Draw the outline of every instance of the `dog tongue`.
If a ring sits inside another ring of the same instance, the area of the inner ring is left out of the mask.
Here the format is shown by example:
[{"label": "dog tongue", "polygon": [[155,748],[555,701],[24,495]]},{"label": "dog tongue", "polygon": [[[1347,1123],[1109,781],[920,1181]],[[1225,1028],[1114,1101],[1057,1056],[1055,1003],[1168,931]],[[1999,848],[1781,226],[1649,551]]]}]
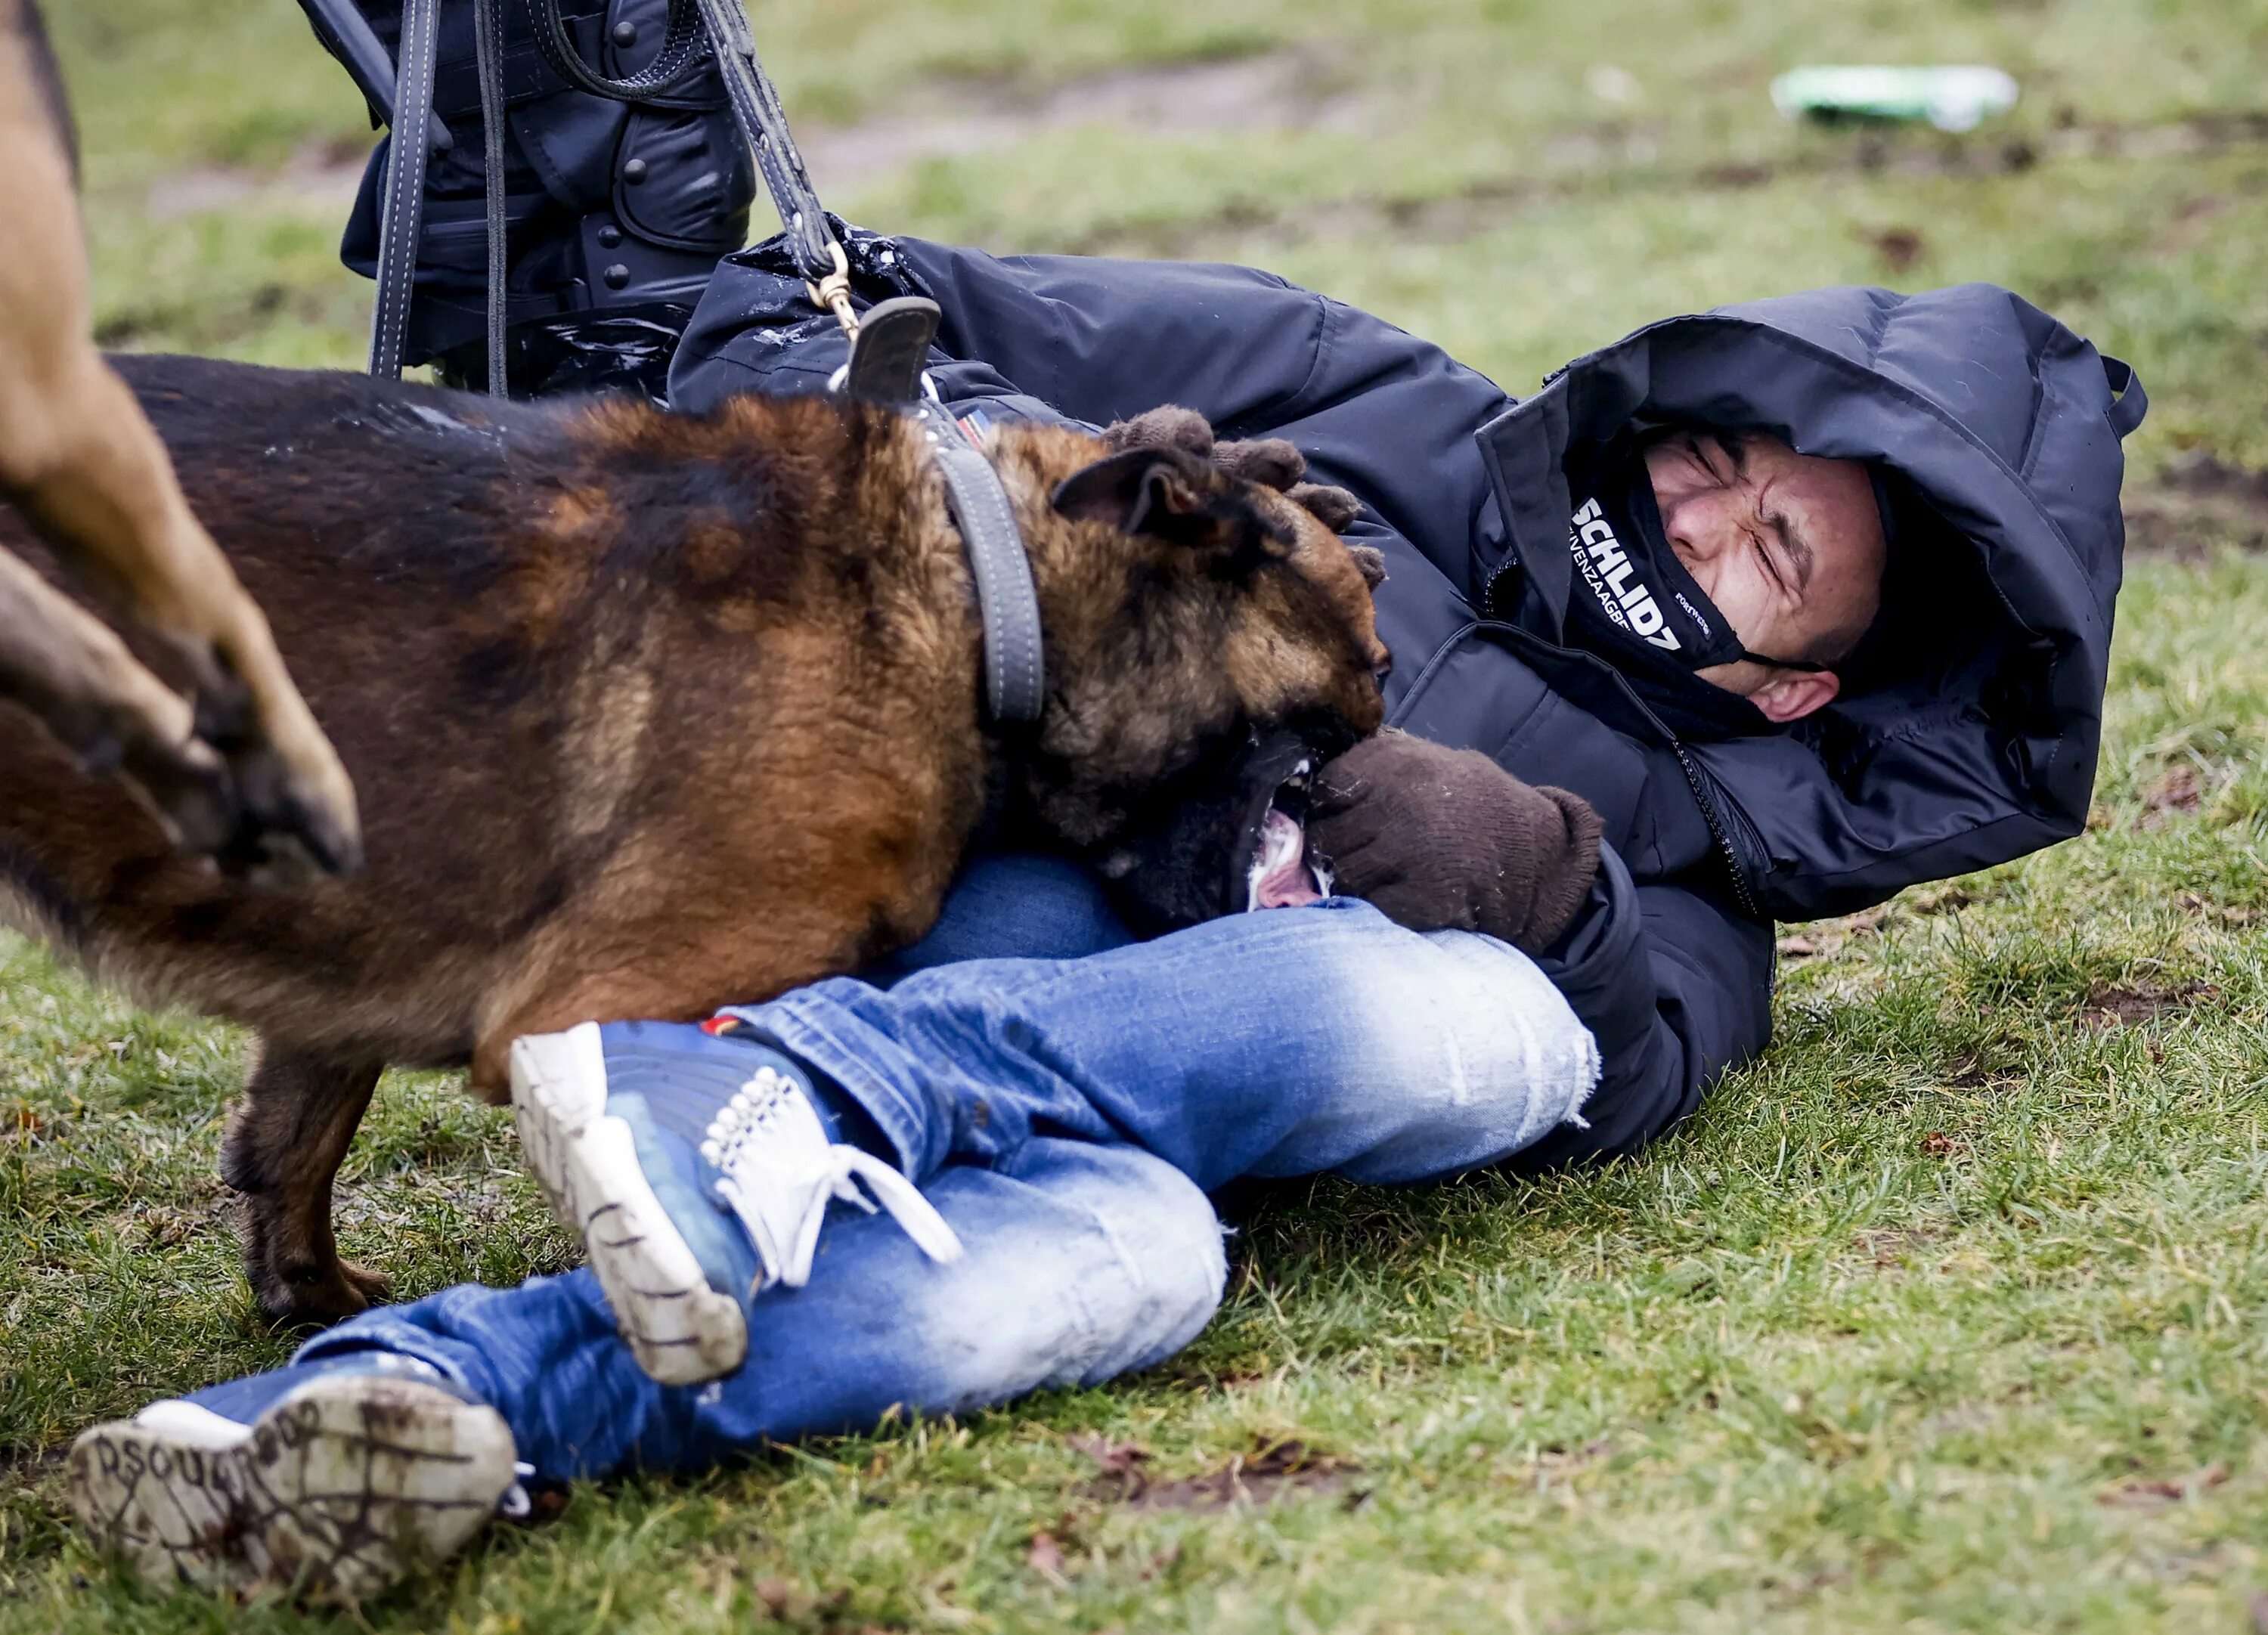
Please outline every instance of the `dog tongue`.
[{"label": "dog tongue", "polygon": [[1252,910],[1301,906],[1321,901],[1321,895],[1305,858],[1306,843],[1302,825],[1284,812],[1271,808],[1263,821],[1260,844],[1249,880],[1248,908]]}]

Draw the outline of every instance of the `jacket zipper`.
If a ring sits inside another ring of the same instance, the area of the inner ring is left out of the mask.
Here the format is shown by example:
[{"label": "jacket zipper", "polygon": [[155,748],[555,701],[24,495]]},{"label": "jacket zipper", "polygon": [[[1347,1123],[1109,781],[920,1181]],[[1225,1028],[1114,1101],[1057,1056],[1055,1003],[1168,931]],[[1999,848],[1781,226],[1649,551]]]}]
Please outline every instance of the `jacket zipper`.
[{"label": "jacket zipper", "polygon": [[1725,862],[1738,903],[1750,920],[1766,921],[1748,887],[1743,867],[1703,782],[1703,774],[1689,755],[1681,740],[1670,733],[1670,746],[1689,782],[1700,811]]}]

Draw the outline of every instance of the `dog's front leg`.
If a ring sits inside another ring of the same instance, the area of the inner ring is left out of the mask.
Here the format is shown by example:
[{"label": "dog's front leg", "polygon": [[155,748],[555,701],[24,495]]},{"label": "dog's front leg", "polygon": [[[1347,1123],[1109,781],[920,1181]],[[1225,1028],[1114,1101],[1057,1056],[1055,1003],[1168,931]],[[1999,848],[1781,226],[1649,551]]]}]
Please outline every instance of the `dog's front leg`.
[{"label": "dog's front leg", "polygon": [[243,1241],[247,1275],[263,1309],[280,1320],[325,1324],[353,1315],[386,1298],[390,1287],[386,1278],[340,1259],[332,1226],[332,1183],[381,1074],[383,1063],[328,1057],[264,1042],[260,1060],[232,1113],[221,1156],[222,1179],[244,1195]]}]

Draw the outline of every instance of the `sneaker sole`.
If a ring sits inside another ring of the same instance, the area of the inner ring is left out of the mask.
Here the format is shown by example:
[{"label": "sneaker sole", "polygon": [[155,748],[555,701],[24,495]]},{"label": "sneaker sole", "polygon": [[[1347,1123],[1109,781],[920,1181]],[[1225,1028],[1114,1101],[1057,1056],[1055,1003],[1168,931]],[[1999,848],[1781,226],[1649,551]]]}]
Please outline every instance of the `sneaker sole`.
[{"label": "sneaker sole", "polygon": [[448,1558],[488,1521],[515,1477],[513,1438],[496,1411],[411,1381],[347,1375],[318,1380],[279,1403],[256,1421],[246,1440],[218,1449],[167,1430],[120,1420],[82,1433],[70,1454],[69,1499],[90,1540],[121,1557],[150,1585],[242,1589],[264,1581],[293,1584],[302,1592],[357,1601],[380,1592],[416,1566]]},{"label": "sneaker sole", "polygon": [[514,1042],[510,1055],[512,1105],[526,1160],[562,1224],[578,1234],[624,1338],[642,1370],[660,1384],[688,1385],[719,1378],[739,1368],[747,1354],[747,1322],[738,1300],[711,1288],[694,1254],[657,1198],[640,1165],[629,1124],[606,1114],[606,1072],[599,1027],[587,1022],[563,1033],[525,1036]]}]

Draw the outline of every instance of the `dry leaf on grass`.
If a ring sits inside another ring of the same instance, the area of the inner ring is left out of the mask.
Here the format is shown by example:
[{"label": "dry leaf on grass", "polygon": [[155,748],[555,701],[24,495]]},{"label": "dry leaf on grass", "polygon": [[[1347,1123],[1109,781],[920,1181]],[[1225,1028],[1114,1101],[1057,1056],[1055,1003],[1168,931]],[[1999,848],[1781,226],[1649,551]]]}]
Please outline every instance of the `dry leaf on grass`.
[{"label": "dry leaf on grass", "polygon": [[1072,1445],[1096,1461],[1101,1471],[1086,1490],[1090,1496],[1145,1510],[1199,1510],[1219,1508],[1241,1502],[1265,1504],[1289,1491],[1327,1493],[1341,1491],[1359,1467],[1352,1462],[1316,1451],[1298,1438],[1256,1439],[1252,1452],[1234,1456],[1226,1464],[1197,1477],[1165,1481],[1153,1480],[1145,1469],[1151,1455],[1132,1444],[1113,1444],[1099,1438],[1072,1439]]},{"label": "dry leaf on grass", "polygon": [[2097,1496],[2097,1502],[2109,1507],[2154,1509],[2168,1504],[2185,1501],[2228,1480],[2229,1473],[2225,1464],[2216,1462],[2186,1475],[2174,1478],[2129,1482]]},{"label": "dry leaf on grass", "polygon": [[2175,816],[2194,813],[2201,806],[2205,791],[2205,781],[2195,763],[2184,760],[2169,766],[2142,792],[2143,814],[2139,825],[2146,829],[2161,828]]},{"label": "dry leaf on grass", "polygon": [[1893,912],[1890,904],[1881,904],[1845,916],[1812,922],[1800,932],[1778,939],[1776,946],[1781,956],[1791,960],[1838,953],[1850,942],[1875,932]]}]

